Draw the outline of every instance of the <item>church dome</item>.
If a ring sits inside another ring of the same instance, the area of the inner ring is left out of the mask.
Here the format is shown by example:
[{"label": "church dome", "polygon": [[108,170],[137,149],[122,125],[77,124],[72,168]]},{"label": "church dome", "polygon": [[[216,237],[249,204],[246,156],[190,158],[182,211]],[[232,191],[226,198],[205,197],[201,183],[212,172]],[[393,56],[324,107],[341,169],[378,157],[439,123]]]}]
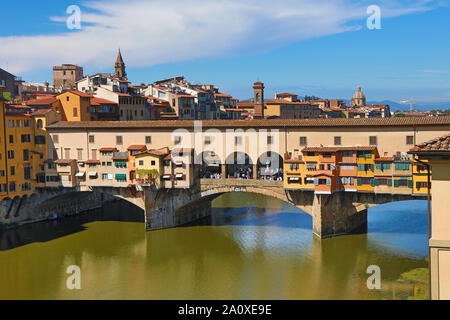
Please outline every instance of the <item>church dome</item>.
[{"label": "church dome", "polygon": [[353,99],[365,99],[365,96],[361,89],[361,87],[358,87],[358,89],[356,93],[354,94]]}]

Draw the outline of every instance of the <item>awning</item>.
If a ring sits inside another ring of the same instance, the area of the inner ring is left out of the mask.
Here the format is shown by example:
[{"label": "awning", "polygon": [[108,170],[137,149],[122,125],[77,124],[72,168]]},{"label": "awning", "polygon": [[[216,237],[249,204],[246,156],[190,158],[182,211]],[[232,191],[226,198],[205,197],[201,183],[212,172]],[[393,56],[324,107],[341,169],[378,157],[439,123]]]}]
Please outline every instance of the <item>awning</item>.
[{"label": "awning", "polygon": [[178,179],[182,179],[183,178],[183,174],[177,174],[176,177]]},{"label": "awning", "polygon": [[115,177],[116,180],[127,180],[127,175],[125,174],[116,174]]},{"label": "awning", "polygon": [[98,173],[96,172],[90,172],[88,173],[89,177],[97,177]]},{"label": "awning", "polygon": [[291,177],[290,176],[289,181],[300,181],[300,178],[298,177]]},{"label": "awning", "polygon": [[169,175],[164,175],[163,178],[163,180],[170,180],[171,178],[171,176]]},{"label": "awning", "polygon": [[76,177],[84,177],[85,176],[85,172],[78,172],[80,173],[76,173]]}]

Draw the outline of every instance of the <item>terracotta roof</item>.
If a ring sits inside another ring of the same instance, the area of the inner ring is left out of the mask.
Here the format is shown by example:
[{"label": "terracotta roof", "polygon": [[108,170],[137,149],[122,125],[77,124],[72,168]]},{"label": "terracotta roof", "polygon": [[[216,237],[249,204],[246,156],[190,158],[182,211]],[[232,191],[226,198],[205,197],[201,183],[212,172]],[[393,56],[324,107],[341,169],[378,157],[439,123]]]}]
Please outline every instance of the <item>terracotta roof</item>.
[{"label": "terracotta roof", "polygon": [[90,100],[90,104],[93,105],[97,105],[112,104],[117,105],[117,103],[115,102],[103,99],[94,97],[91,97]]},{"label": "terracotta roof", "polygon": [[140,151],[144,149],[146,149],[146,145],[133,145],[129,146],[127,150],[130,151]]},{"label": "terracotta roof", "polygon": [[37,110],[30,115],[32,116],[41,116],[53,110],[54,109],[39,109],[41,110]]},{"label": "terracotta roof", "polygon": [[85,162],[85,163],[90,164],[96,164],[101,162],[98,160],[88,160],[86,161]]},{"label": "terracotta roof", "polygon": [[167,153],[160,150],[148,150],[141,152],[135,155],[137,156],[147,154],[155,156],[166,156],[167,154]]},{"label": "terracotta roof", "polygon": [[[311,128],[334,127],[361,127],[365,128],[370,127],[397,127],[432,126],[450,127],[450,117],[429,117],[417,118],[393,117],[391,118],[372,118],[350,119],[346,118],[326,119],[297,119],[245,120],[206,120],[202,121],[202,126],[209,128],[252,128],[256,127],[269,128]],[[194,128],[195,120],[148,120],[146,121],[86,121],[70,122],[64,121],[49,125],[46,129],[121,129],[126,130],[130,129],[134,130],[137,128],[141,129],[158,128],[164,129],[183,128]]]},{"label": "terracotta roof", "polygon": [[297,94],[285,93],[279,93],[281,94],[277,94],[277,96],[284,97],[294,97],[295,95],[295,97],[299,96]]},{"label": "terracotta roof", "polygon": [[54,97],[49,97],[51,98],[44,98],[29,100],[25,102],[28,105],[48,105],[52,104],[58,100]]},{"label": "terracotta roof", "polygon": [[410,153],[425,152],[434,153],[432,152],[446,153],[450,153],[450,133],[446,135],[421,144],[411,149]]},{"label": "terracotta roof", "polygon": [[67,90],[62,93],[63,94],[67,92],[68,92],[72,93],[81,97],[92,97],[92,96],[86,93],[76,90]]}]

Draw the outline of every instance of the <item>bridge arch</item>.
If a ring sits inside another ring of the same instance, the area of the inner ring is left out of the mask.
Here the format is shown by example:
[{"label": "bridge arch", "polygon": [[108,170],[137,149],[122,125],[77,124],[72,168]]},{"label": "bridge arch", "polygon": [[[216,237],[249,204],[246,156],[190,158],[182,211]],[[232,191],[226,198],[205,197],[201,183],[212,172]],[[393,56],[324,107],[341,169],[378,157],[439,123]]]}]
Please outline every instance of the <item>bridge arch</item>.
[{"label": "bridge arch", "polygon": [[226,166],[226,174],[227,174],[226,178],[231,179],[252,179],[256,173],[254,169],[254,164],[250,156],[244,152],[238,151],[232,153],[228,155],[225,162]]},{"label": "bridge arch", "polygon": [[262,154],[258,159],[257,167],[258,179],[267,180],[283,181],[283,165],[284,161],[280,154],[274,151],[267,151]]},{"label": "bridge arch", "polygon": [[213,151],[205,151],[200,154],[202,161],[201,167],[199,170],[199,175],[201,179],[218,179],[222,178],[222,161],[219,155],[218,155]]}]

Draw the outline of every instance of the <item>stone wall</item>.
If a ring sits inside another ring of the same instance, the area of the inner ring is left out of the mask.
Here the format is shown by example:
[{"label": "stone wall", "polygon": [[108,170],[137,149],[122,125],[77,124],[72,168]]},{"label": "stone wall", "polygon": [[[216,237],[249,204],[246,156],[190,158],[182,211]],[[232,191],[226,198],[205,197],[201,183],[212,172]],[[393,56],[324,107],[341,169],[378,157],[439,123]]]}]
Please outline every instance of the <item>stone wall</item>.
[{"label": "stone wall", "polygon": [[116,200],[113,196],[106,193],[96,192],[79,192],[74,188],[49,190],[29,196],[21,197],[0,201],[0,228],[10,228],[20,226],[20,225],[42,221],[74,215],[94,209],[100,208],[106,202]]}]

